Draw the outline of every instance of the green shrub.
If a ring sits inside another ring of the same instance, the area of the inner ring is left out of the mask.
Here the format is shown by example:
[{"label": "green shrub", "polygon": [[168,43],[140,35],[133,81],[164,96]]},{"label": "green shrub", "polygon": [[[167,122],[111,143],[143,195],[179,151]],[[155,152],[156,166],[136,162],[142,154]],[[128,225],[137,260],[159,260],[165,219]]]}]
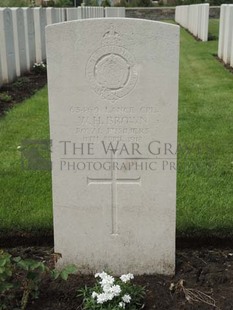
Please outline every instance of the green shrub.
[{"label": "green shrub", "polygon": [[111,5],[110,0],[104,0],[101,2],[101,6],[106,7],[111,7]]},{"label": "green shrub", "polygon": [[73,0],[59,0],[57,1],[56,1],[54,6],[59,7],[69,7],[73,6]]},{"label": "green shrub", "polygon": [[13,257],[8,253],[0,249],[0,310],[6,310],[18,308],[18,309],[25,310],[27,306],[30,299],[34,299],[38,298],[40,286],[42,279],[47,275],[54,279],[61,278],[66,281],[68,277],[71,273],[76,273],[76,267],[72,265],[67,267],[61,271],[54,270],[50,270],[44,263],[40,262],[30,259],[25,259],[25,260],[20,257]]},{"label": "green shrub", "polygon": [[45,63],[41,62],[39,63],[34,63],[32,70],[32,72],[34,72],[36,74],[46,74],[47,72],[47,68]]},{"label": "green shrub", "polygon": [[1,0],[0,3],[0,7],[23,7],[27,6],[26,7],[30,5],[30,1],[28,0]]},{"label": "green shrub", "polygon": [[13,98],[9,95],[8,94],[7,92],[2,92],[4,93],[0,93],[0,103],[1,101],[6,103],[11,101],[12,99]]}]

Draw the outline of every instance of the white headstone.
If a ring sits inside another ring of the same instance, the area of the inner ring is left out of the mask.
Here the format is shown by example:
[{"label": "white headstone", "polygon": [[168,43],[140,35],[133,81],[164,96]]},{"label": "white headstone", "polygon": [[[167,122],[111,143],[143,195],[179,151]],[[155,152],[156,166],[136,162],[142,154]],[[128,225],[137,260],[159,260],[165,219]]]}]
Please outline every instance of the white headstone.
[{"label": "white headstone", "polygon": [[48,8],[46,9],[47,25],[48,25],[60,22],[59,17],[59,8]]},{"label": "white headstone", "polygon": [[1,58],[0,61],[0,88],[2,86],[3,82],[3,77],[1,65]]},{"label": "white headstone", "polygon": [[77,8],[67,8],[66,11],[67,21],[77,20],[78,18],[78,12]]},{"label": "white headstone", "polygon": [[77,264],[82,272],[93,272],[103,270],[110,270],[116,274],[131,272],[135,274],[173,273],[175,265],[176,163],[178,92],[179,45],[179,26],[151,21],[118,18],[120,19],[94,19],[47,26],[47,41],[49,88],[50,132],[53,143],[52,159],[55,251],[63,256],[58,262],[60,266],[71,263]]},{"label": "white headstone", "polygon": [[208,36],[209,14],[209,4],[205,3],[207,4],[198,4],[179,6],[176,7],[175,16],[175,21],[187,29],[196,37],[202,40],[203,41],[208,41]]},{"label": "white headstone", "polygon": [[200,4],[201,8],[202,6],[202,11],[201,28],[201,35],[199,37],[201,40],[205,42],[208,41],[208,36],[209,20],[209,4],[207,3],[203,4]]},{"label": "white headstone", "polygon": [[2,83],[6,83],[10,82],[14,80],[16,76],[15,55],[14,41],[13,30],[12,11],[10,9],[4,8],[0,8],[0,30],[1,28],[0,35],[0,57],[2,73]]},{"label": "white headstone", "polygon": [[226,9],[225,19],[224,38],[223,55],[223,59],[224,63],[229,64],[230,64],[231,54],[232,41],[233,25],[233,5],[228,5]]},{"label": "white headstone", "polygon": [[125,17],[125,8],[123,7],[105,7],[105,17]]},{"label": "white headstone", "polygon": [[99,7],[98,10],[98,17],[102,18],[103,16],[104,18],[104,8],[103,7]]},{"label": "white headstone", "polygon": [[34,15],[35,35],[36,56],[36,62],[38,63],[45,60],[46,56],[45,43],[45,28],[47,20],[46,19],[46,9],[44,8],[35,8],[33,9]]},{"label": "white headstone", "polygon": [[230,59],[230,66],[233,67],[233,32],[232,30],[231,44],[231,51],[230,54],[231,52]]},{"label": "white headstone", "polygon": [[82,7],[78,7],[77,10],[78,10],[77,15],[78,13],[78,19],[82,19]]},{"label": "white headstone", "polygon": [[227,6],[228,5],[224,4],[222,6],[221,4],[220,15],[219,32],[218,49],[218,56],[221,60],[223,57],[224,39],[225,27],[226,26],[225,24],[226,10]]},{"label": "white headstone", "polygon": [[13,25],[14,39],[15,54],[16,72],[17,76],[21,76],[21,74],[27,70],[27,64],[26,49],[25,34],[24,21],[24,17],[23,10],[20,8],[11,8],[12,12]]},{"label": "white headstone", "polygon": [[26,47],[27,67],[28,70],[30,70],[35,62],[36,62],[35,45],[35,37],[34,18],[33,9],[31,8],[23,8],[24,14],[25,37]]},{"label": "white headstone", "polygon": [[60,22],[62,22],[66,21],[66,9],[64,8],[60,8]]}]

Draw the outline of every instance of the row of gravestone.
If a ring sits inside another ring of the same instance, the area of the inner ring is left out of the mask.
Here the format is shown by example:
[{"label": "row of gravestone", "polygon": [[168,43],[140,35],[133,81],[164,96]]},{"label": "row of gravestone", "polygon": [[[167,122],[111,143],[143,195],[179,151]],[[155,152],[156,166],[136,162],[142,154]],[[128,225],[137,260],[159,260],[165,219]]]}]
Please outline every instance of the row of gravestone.
[{"label": "row of gravestone", "polygon": [[119,8],[108,7],[102,8],[104,7],[87,7],[81,6],[83,7],[71,8],[67,8],[66,11],[66,20],[68,21],[80,19],[92,18],[111,17],[125,17],[125,7],[117,7]]},{"label": "row of gravestone", "polygon": [[231,4],[232,5],[223,4],[222,6],[221,4],[220,19],[219,37],[218,50],[218,57],[224,61],[224,63],[229,65],[233,68],[233,5]]},{"label": "row of gravestone", "polygon": [[209,14],[209,4],[197,4],[193,5],[187,5],[177,6],[175,12],[175,21],[179,24],[186,29],[187,29],[196,37],[203,41],[208,41],[208,36]]},{"label": "row of gravestone", "polygon": [[[45,36],[45,29],[46,25],[67,21],[66,20],[105,17],[103,16],[110,17],[119,16],[124,17],[124,10],[121,8],[106,8],[104,13],[104,8],[98,7],[81,7],[72,9],[56,8],[4,8],[0,8],[0,85],[11,82],[17,77],[30,70],[35,62],[40,63],[46,59]],[[74,15],[74,10],[78,14],[74,19]]]}]

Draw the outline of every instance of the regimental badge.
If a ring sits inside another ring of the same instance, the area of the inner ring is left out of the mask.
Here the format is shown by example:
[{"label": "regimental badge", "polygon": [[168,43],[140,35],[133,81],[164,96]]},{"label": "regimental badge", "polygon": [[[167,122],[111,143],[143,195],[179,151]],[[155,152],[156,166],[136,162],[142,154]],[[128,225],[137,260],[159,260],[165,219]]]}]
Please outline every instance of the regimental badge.
[{"label": "regimental badge", "polygon": [[110,30],[103,35],[102,46],[93,53],[89,59],[86,68],[86,75],[93,90],[101,97],[114,103],[128,94],[132,91],[136,84],[138,75],[137,73],[135,60],[133,56],[126,48],[121,46],[122,44],[119,33],[115,29],[113,25],[111,25]]}]

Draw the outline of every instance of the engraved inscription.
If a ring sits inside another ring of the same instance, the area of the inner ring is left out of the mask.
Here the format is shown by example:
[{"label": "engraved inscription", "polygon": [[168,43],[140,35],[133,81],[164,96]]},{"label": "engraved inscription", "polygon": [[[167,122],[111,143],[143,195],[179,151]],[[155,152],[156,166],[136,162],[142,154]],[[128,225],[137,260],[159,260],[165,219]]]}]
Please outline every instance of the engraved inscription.
[{"label": "engraved inscription", "polygon": [[159,113],[156,107],[148,106],[141,106],[137,107],[133,106],[113,105],[95,106],[74,106],[76,105],[70,107],[70,112],[77,115],[75,118],[76,125],[75,132],[77,135],[81,135],[80,139],[84,142],[97,142],[102,140],[111,141],[134,142],[141,142],[150,132],[150,128],[148,127],[151,117],[158,122]]}]

